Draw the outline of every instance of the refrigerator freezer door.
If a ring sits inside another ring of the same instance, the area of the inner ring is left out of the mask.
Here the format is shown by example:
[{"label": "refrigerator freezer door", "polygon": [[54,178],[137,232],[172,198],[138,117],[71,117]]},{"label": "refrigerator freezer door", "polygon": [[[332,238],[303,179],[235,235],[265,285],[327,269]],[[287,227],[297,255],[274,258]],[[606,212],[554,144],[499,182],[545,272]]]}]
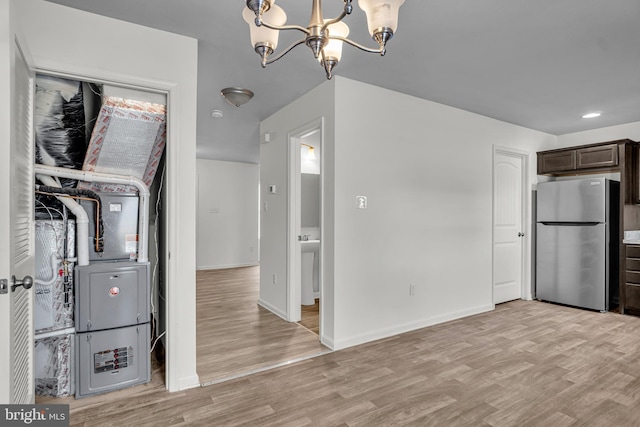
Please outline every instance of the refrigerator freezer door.
[{"label": "refrigerator freezer door", "polygon": [[606,222],[606,193],[607,181],[603,178],[595,178],[539,183],[537,189],[537,222]]},{"label": "refrigerator freezer door", "polygon": [[606,275],[606,229],[605,224],[586,225],[548,225],[537,223],[537,251],[536,270],[537,284],[536,295],[538,299],[602,311],[608,309],[608,281]]}]

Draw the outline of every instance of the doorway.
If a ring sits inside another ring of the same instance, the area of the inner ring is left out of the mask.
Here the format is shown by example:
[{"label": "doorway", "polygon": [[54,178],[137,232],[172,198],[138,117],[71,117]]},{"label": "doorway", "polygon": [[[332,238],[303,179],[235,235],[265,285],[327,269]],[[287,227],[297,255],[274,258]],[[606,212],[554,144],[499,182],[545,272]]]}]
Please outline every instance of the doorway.
[{"label": "doorway", "polygon": [[323,217],[322,213],[323,199],[322,161],[323,119],[318,119],[290,133],[288,138],[289,148],[288,205],[288,237],[287,296],[288,320],[293,323],[302,321],[303,304],[305,313],[303,325],[321,337],[322,329],[322,249]]},{"label": "doorway", "polygon": [[528,206],[527,188],[529,188],[528,169],[529,153],[511,148],[494,147],[493,160],[493,303],[497,304],[519,298],[530,299],[530,284],[527,279],[527,273],[530,269],[528,225],[530,221]]},{"label": "doorway", "polygon": [[[87,164],[95,166],[95,172],[104,172],[106,161],[115,181],[101,181],[83,182],[70,179],[55,181],[56,171],[39,172],[38,178],[44,185],[64,188],[37,187],[35,225],[36,249],[35,304],[34,321],[36,333],[36,391],[38,396],[62,397],[73,395],[75,378],[68,375],[79,361],[70,354],[74,337],[79,336],[76,305],[79,299],[75,291],[79,268],[88,269],[89,264],[118,268],[123,267],[146,271],[147,295],[151,317],[130,326],[152,331],[150,336],[141,339],[150,343],[135,349],[139,352],[162,348],[157,343],[166,330],[163,295],[165,265],[163,224],[166,223],[164,204],[166,194],[163,187],[165,138],[157,135],[165,135],[167,94],[147,89],[117,86],[106,82],[90,82],[83,78],[37,73],[35,103],[36,163],[76,171],[83,170]],[[80,210],[92,221],[88,233],[95,245],[89,245],[82,257],[80,233],[75,228]],[[127,175],[134,175],[144,182],[137,190],[125,184]],[[128,150],[127,158],[118,155],[114,162],[112,153],[116,144],[120,150]],[[158,351],[158,369],[164,371],[164,352]],[[132,166],[130,158],[153,159],[153,165],[144,161]],[[97,122],[102,123],[101,130],[92,134],[93,126]],[[93,203],[101,204],[109,209],[98,210]],[[126,123],[116,121],[127,112]],[[142,197],[143,190],[150,189],[150,197]],[[103,142],[98,146],[91,144],[97,137]],[[78,202],[58,203],[64,199],[74,199]],[[67,203],[72,203],[78,208],[67,210]],[[88,199],[86,194],[94,194],[96,199]],[[150,116],[155,126],[148,126]],[[65,273],[56,278],[58,270]],[[130,139],[130,134],[136,134],[135,140]],[[127,132],[119,133],[125,125]],[[59,193],[70,194],[59,198]]]}]

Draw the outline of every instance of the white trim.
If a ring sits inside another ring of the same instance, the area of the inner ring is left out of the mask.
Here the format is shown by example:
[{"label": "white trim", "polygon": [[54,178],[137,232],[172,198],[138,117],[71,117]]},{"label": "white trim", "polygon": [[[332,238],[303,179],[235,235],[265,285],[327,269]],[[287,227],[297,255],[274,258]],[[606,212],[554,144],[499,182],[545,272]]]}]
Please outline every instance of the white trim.
[{"label": "white trim", "polygon": [[213,265],[197,266],[197,271],[216,270],[247,267],[259,266],[261,264],[258,262],[251,262],[249,263],[230,264],[222,265]]},{"label": "white trim", "polygon": [[[323,281],[322,268],[323,252],[324,214],[323,216],[324,196],[323,176],[324,168],[324,118],[320,117],[287,133],[288,163],[287,202],[287,318],[289,322],[297,322],[301,320],[301,292],[298,286],[294,286],[295,278],[300,276],[301,263],[300,246],[297,239],[301,228],[299,211],[300,207],[300,199],[299,195],[301,167],[300,140],[311,133],[320,131],[320,149],[321,187],[320,226],[319,271],[319,291],[322,296]],[[322,329],[322,313],[320,313],[320,332]]]},{"label": "white trim", "polygon": [[491,311],[495,309],[495,304],[487,304],[455,312],[451,312],[406,323],[393,326],[389,328],[384,328],[362,334],[349,337],[338,340],[330,344],[322,341],[323,344],[335,350],[340,350],[345,348],[370,342],[376,340],[393,336],[435,325],[454,320]]},{"label": "white trim", "polygon": [[503,154],[520,158],[522,163],[521,181],[522,205],[522,218],[521,218],[523,229],[526,230],[525,235],[522,240],[522,256],[521,299],[528,300],[532,300],[531,265],[531,238],[532,234],[531,213],[531,182],[529,174],[530,167],[529,163],[531,154],[529,151],[517,148],[498,146],[494,144],[492,158],[492,300],[493,302],[494,282],[493,278],[495,274],[494,270],[495,218],[495,162],[497,154]]},{"label": "white trim", "polygon": [[289,320],[287,318],[287,313],[281,310],[265,301],[261,298],[259,298],[258,301],[258,305],[266,309],[280,317],[285,320]]}]

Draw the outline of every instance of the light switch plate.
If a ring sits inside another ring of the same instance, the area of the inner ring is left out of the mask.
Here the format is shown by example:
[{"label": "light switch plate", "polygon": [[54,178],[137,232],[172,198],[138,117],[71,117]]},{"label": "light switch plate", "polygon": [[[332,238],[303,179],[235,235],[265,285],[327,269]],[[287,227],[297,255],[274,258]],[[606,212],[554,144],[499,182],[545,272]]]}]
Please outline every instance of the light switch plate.
[{"label": "light switch plate", "polygon": [[358,209],[367,209],[367,197],[365,196],[356,196],[356,205]]}]

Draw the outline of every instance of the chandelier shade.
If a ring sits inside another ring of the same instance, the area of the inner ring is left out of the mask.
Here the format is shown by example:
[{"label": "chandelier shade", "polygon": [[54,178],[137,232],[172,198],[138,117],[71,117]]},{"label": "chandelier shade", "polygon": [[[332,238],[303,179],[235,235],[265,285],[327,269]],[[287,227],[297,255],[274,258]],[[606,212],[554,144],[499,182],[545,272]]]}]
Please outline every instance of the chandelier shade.
[{"label": "chandelier shade", "polygon": [[[279,30],[274,30],[263,25],[259,26],[255,25],[256,14],[248,8],[244,8],[243,17],[249,26],[250,30],[250,38],[252,47],[261,55],[264,54],[259,50],[270,49],[270,54],[277,48],[279,37]],[[262,14],[263,18],[276,25],[280,26],[285,24],[287,16],[282,8],[272,3],[268,11]]]},{"label": "chandelier shade", "polygon": [[399,8],[403,4],[405,0],[387,0],[383,1],[375,0],[358,0],[358,5],[365,13],[367,17],[368,30],[371,36],[375,38],[376,34],[377,33],[384,29],[390,29],[392,33],[395,33],[398,23]]},{"label": "chandelier shade", "polygon": [[[323,61],[323,57],[328,60],[335,60],[338,62],[341,60],[342,56],[343,41],[338,39],[332,39],[330,38],[323,49],[323,55],[319,56],[318,60],[322,62]],[[330,36],[336,36],[346,38],[349,34],[349,27],[344,22],[340,21],[330,25],[326,28]]]},{"label": "chandelier shade", "polygon": [[[327,78],[331,80],[333,68],[342,60],[342,46],[346,43],[366,52],[379,54],[384,57],[386,50],[386,44],[393,36],[398,26],[399,9],[405,0],[358,0],[359,7],[366,13],[369,33],[378,44],[378,48],[369,48],[346,38],[349,34],[349,27],[341,21],[353,11],[352,0],[343,0],[344,6],[343,11],[338,17],[331,19],[325,19],[322,10],[321,0],[312,0],[311,19],[306,27],[295,25],[284,25],[286,21],[286,14],[283,9],[275,5],[275,0],[246,0],[246,6],[243,12],[243,18],[250,28],[251,42],[255,50],[261,57],[261,65],[265,67],[281,58],[298,45],[304,44],[308,46],[325,70]],[[280,30],[297,30],[304,34],[303,38],[295,42],[278,54],[271,56],[277,50],[278,36]]]}]

